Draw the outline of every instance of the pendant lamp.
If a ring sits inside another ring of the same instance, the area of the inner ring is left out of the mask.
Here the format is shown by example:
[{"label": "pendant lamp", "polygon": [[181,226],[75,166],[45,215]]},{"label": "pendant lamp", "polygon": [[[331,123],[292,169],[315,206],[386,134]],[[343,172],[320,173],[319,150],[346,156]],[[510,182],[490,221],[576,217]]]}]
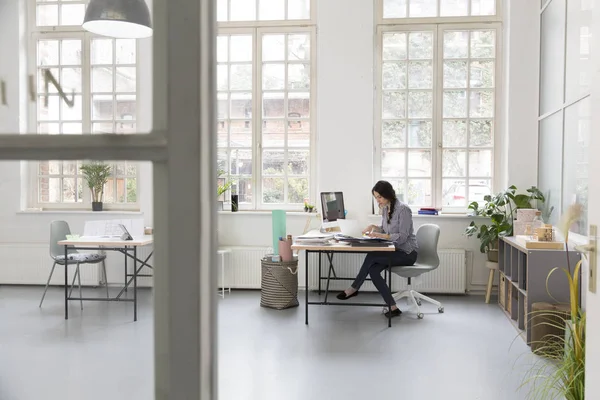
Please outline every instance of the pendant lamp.
[{"label": "pendant lamp", "polygon": [[105,36],[117,38],[144,38],[152,36],[152,27],[149,9],[144,0],[91,0],[87,8],[82,26],[86,30],[90,32]]}]

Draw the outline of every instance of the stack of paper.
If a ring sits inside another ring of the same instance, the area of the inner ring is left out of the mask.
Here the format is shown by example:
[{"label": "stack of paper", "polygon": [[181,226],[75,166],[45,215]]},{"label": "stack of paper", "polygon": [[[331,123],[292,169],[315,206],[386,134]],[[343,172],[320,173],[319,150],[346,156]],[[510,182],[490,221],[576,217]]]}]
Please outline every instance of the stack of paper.
[{"label": "stack of paper", "polygon": [[327,243],[334,238],[334,235],[329,233],[322,233],[318,230],[308,231],[305,235],[297,236],[294,240],[296,244],[322,244]]}]

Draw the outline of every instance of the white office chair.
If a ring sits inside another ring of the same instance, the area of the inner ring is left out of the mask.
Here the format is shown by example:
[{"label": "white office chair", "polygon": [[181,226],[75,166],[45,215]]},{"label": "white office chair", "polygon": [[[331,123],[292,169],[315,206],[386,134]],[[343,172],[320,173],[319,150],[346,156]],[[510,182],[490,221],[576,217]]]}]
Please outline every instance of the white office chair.
[{"label": "white office chair", "polygon": [[[54,271],[57,264],[67,267],[67,265],[76,265],[76,270],[69,294],[70,297],[75,283],[75,279],[78,278],[79,293],[79,297],[82,297],[81,289],[80,264],[95,264],[102,263],[102,266],[105,280],[107,280],[105,260],[107,255],[92,253],[81,253],[74,249],[68,249],[67,256],[68,258],[65,262],[64,246],[58,245],[58,241],[66,239],[66,236],[71,234],[69,226],[66,221],[52,221],[50,228],[50,255],[54,262],[43,293],[39,306],[40,308],[43,302],[51,279]],[[106,284],[106,292],[107,298],[109,297],[108,284]],[[81,299],[80,302],[81,309],[83,309],[83,304]]]},{"label": "white office chair", "polygon": [[418,318],[421,319],[425,316],[420,310],[421,300],[426,301],[438,306],[438,312],[443,313],[444,309],[441,303],[413,290],[411,284],[411,279],[436,269],[439,265],[439,257],[437,253],[437,249],[440,232],[440,228],[436,225],[432,224],[424,224],[418,228],[416,234],[417,242],[419,246],[417,262],[412,266],[392,266],[392,272],[400,276],[408,279],[408,286],[406,290],[392,295],[396,301],[405,298],[416,308]]}]

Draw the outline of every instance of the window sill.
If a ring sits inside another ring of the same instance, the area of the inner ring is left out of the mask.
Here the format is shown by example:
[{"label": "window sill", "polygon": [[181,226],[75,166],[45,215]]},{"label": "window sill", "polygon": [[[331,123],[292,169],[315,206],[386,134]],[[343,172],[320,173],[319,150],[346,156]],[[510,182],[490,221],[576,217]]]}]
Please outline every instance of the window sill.
[{"label": "window sill", "polygon": [[[220,215],[271,215],[273,210],[242,210],[235,212],[225,210],[216,212]],[[286,215],[293,216],[317,216],[317,213],[310,213],[302,211],[290,211],[284,210]]]},{"label": "window sill", "polygon": [[123,210],[115,210],[94,211],[90,210],[72,210],[50,209],[27,209],[18,211],[17,210],[17,214],[23,214],[27,215],[32,214],[90,214],[98,215],[107,214],[115,215],[116,214],[123,215],[141,215],[145,214],[141,211]]},{"label": "window sill", "polygon": [[[423,215],[413,212],[412,218],[418,218],[416,219],[423,218],[448,219],[485,219],[489,217],[477,216],[472,216],[465,214],[456,213],[456,214],[452,213],[448,213],[444,214],[444,213],[436,215]],[[373,214],[369,216],[372,218],[381,218],[381,215]]]}]

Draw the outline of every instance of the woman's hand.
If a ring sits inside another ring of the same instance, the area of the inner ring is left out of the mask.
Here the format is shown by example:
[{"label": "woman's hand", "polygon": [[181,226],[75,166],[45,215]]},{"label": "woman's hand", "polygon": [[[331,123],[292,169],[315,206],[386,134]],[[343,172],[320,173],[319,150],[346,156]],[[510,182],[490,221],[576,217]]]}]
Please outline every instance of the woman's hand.
[{"label": "woman's hand", "polygon": [[372,238],[389,239],[389,235],[384,233],[371,232],[371,233],[367,235]]},{"label": "woman's hand", "polygon": [[371,224],[373,225],[370,225],[362,231],[362,234],[366,235],[370,235],[369,236],[378,230],[378,226]]}]

